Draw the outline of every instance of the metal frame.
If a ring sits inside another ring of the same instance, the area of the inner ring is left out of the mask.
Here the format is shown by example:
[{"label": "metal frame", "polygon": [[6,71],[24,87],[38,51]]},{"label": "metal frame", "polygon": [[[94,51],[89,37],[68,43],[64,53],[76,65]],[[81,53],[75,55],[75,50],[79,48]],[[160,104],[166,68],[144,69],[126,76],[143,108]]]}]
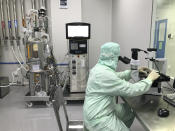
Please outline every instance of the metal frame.
[{"label": "metal frame", "polygon": [[64,102],[65,104],[64,100],[62,88],[60,86],[56,88],[58,89],[56,90],[53,102],[53,106],[57,121],[59,128],[60,131],[63,131],[63,128],[61,123],[60,114],[59,116],[60,107],[63,107],[64,114],[66,121],[66,131],[83,131],[84,129],[83,125],[83,121],[74,120],[72,121],[69,120],[66,108]]},{"label": "metal frame", "polygon": [[[48,96],[48,94],[45,96],[36,96],[35,93],[34,75],[36,73],[40,75],[40,82],[42,90],[46,92],[47,94],[49,86],[48,83],[48,74],[47,70],[44,70],[44,55],[43,57],[44,51],[44,46],[41,41],[37,40],[39,41],[28,41],[26,44],[26,48],[27,46],[27,45],[31,45],[30,49],[34,48],[33,47],[33,44],[37,44],[38,46],[38,58],[34,58],[31,54],[33,53],[32,49],[30,52],[31,58],[28,58],[27,53],[26,54],[27,59],[27,63],[31,69],[29,75],[29,91],[25,96],[25,101],[30,103],[26,106],[30,107],[30,105],[32,102],[39,101],[48,102],[49,104],[50,100],[50,96]],[[37,71],[33,71],[32,69],[32,65],[40,65],[40,67],[41,69]]]},{"label": "metal frame", "polygon": [[[78,73],[77,69],[79,69],[80,70],[80,68],[77,68],[77,62],[76,65],[76,69],[73,70],[76,70],[76,77],[72,72],[72,61],[73,59],[77,59],[77,56],[79,60],[82,57],[86,61],[85,66],[87,74],[89,73],[89,53],[88,55],[89,51],[89,40],[91,35],[90,30],[91,32],[91,25],[88,23],[78,22],[74,22],[72,23],[67,23],[66,26],[66,39],[68,39],[67,44],[69,59],[69,66],[70,82],[70,90],[69,94],[65,94],[65,100],[76,100],[74,101],[79,100],[84,100],[85,96],[85,91],[86,85],[84,86],[85,88],[81,88],[83,87],[83,83],[77,85],[77,81],[75,85],[74,84],[75,79],[74,77],[78,78],[79,79],[78,77],[81,77],[81,75],[79,76],[77,76],[77,71]],[[88,26],[89,28],[89,33],[88,37],[68,37],[68,26]],[[86,40],[87,42],[87,53],[74,52],[70,52],[70,41],[73,40],[77,41],[82,40]],[[86,76],[86,79],[88,79],[88,76]],[[81,71],[82,69],[85,70],[82,68],[81,67]],[[76,58],[73,58],[74,57]],[[74,88],[76,89],[73,89]]]}]

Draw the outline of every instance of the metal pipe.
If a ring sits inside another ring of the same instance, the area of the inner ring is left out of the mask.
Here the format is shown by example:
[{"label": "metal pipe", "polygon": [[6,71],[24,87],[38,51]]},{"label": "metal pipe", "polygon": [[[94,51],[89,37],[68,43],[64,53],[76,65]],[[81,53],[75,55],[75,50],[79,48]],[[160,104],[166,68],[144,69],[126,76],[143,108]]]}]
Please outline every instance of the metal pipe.
[{"label": "metal pipe", "polygon": [[40,2],[41,4],[40,0],[35,0],[35,9],[38,10],[39,10],[41,5]]},{"label": "metal pipe", "polygon": [[38,8],[40,9],[42,5],[41,2],[41,0],[38,0]]},{"label": "metal pipe", "polygon": [[46,33],[50,34],[49,33],[49,22],[48,13],[48,9],[47,0],[42,0],[43,4],[43,6],[46,10],[46,14],[47,18],[46,17],[47,21],[47,24]]},{"label": "metal pipe", "polygon": [[[25,29],[26,27],[26,23],[25,10],[25,1],[24,0],[20,0],[21,7],[21,11],[22,21],[22,25]],[[25,38],[24,37],[22,38],[23,44],[25,44]]]},{"label": "metal pipe", "polygon": [[1,14],[1,20],[5,20],[4,19],[3,6],[3,0],[0,0],[0,4]]},{"label": "metal pipe", "polygon": [[34,0],[31,0],[32,8],[33,9],[35,9],[35,4]]},{"label": "metal pipe", "polygon": [[20,1],[21,6],[21,10],[22,18],[22,25],[25,29],[26,28],[26,24],[25,11],[25,1],[23,0]]},{"label": "metal pipe", "polygon": [[16,0],[11,1],[13,2],[13,9],[14,15],[14,19],[17,20],[16,7]]},{"label": "metal pipe", "polygon": [[42,0],[42,6],[46,8],[46,1],[44,0]]},{"label": "metal pipe", "polygon": [[3,4],[3,0],[0,0],[0,5],[1,19],[2,33],[2,38],[3,40],[7,40],[8,38],[6,34],[5,25],[4,15]]},{"label": "metal pipe", "polygon": [[6,0],[7,12],[8,25],[9,33],[9,38],[11,42],[11,44],[13,44],[13,40],[14,38],[12,32],[12,24],[10,16],[10,12],[9,3],[10,5],[9,0]]},{"label": "metal pipe", "polygon": [[11,1],[13,2],[13,6],[14,18],[14,22],[15,32],[17,43],[18,46],[20,44],[20,40],[18,26],[17,14],[16,11],[17,13],[16,7],[16,0]]},{"label": "metal pipe", "polygon": [[35,9],[38,10],[40,9],[40,0],[35,0]]},{"label": "metal pipe", "polygon": [[17,40],[18,34],[18,25],[16,11],[16,0],[12,0],[13,4],[13,7],[12,11],[13,9],[14,21],[14,26],[16,38]]},{"label": "metal pipe", "polygon": [[0,88],[6,88],[10,87],[10,85],[6,85],[4,86],[0,86]]},{"label": "metal pipe", "polygon": [[2,32],[2,36],[0,36],[0,43],[1,45],[1,40],[5,39],[4,38],[4,34],[3,30],[4,26],[3,20],[3,16],[2,12],[3,14],[2,10],[3,6],[2,8],[2,0],[0,2],[0,7],[1,15],[0,16],[1,20]]}]

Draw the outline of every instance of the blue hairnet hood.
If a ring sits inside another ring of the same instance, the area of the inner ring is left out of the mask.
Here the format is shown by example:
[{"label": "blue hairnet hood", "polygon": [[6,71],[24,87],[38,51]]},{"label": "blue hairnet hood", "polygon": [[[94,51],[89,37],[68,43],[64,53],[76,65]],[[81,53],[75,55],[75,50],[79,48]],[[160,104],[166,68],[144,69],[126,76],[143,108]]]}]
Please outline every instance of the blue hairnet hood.
[{"label": "blue hairnet hood", "polygon": [[114,70],[116,69],[118,61],[118,59],[120,52],[120,48],[119,44],[112,42],[109,42],[105,43],[105,44],[101,46],[100,57],[98,63],[109,67]]}]

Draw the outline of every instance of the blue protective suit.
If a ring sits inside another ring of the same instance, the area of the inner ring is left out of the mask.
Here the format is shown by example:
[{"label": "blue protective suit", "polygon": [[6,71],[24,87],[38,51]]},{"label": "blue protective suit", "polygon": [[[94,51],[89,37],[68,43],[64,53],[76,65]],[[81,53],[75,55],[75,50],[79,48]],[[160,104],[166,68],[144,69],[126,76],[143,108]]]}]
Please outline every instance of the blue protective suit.
[{"label": "blue protective suit", "polygon": [[134,84],[131,83],[126,80],[130,80],[130,75],[131,71],[128,70],[123,72],[116,72],[115,70],[117,66],[119,54],[120,54],[120,48],[118,44],[116,43],[110,42],[105,44],[101,47],[101,51],[99,60],[97,64],[92,69],[90,72],[88,81],[87,86],[84,107],[83,106],[84,123],[86,128],[90,131],[128,131],[134,119],[134,115],[130,107],[126,104],[116,104],[116,96],[129,97],[141,95],[149,90],[151,86],[152,82],[151,80],[147,79],[141,81]]}]

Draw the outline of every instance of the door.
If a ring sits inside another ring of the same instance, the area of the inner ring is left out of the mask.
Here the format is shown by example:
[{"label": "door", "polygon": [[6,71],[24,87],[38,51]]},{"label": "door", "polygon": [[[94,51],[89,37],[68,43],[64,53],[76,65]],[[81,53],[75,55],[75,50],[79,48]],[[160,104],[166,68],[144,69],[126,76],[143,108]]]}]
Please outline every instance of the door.
[{"label": "door", "polygon": [[164,58],[165,56],[166,39],[167,33],[167,21],[169,20],[165,19],[163,20],[156,21],[155,32],[154,47],[157,48],[156,57],[157,58]]}]

